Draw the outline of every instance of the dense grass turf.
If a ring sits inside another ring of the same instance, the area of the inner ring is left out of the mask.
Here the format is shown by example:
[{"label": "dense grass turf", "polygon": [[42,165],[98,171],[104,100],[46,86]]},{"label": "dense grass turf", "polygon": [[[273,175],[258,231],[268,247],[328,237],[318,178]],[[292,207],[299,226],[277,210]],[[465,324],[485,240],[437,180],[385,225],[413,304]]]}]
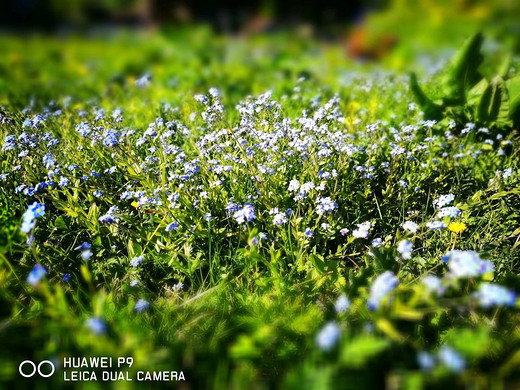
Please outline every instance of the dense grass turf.
[{"label": "dense grass turf", "polygon": [[[57,375],[33,384],[42,388],[65,388],[61,364],[63,356],[133,356],[132,376],[139,370],[183,370],[189,388],[379,388],[385,385],[395,388],[514,384],[518,374],[520,335],[515,291],[519,291],[520,180],[517,124],[487,111],[485,123],[478,105],[474,112],[470,101],[454,106],[444,97],[441,118],[431,121],[410,89],[408,72],[393,70],[391,56],[386,67],[355,64],[345,59],[342,47],[283,34],[247,39],[214,37],[203,28],[172,36],[156,34],[115,34],[110,38],[0,38],[4,53],[0,59],[0,102],[3,106],[0,129],[0,239],[1,327],[0,380],[8,384],[19,380],[18,365],[24,359],[56,361]],[[439,93],[447,51],[443,50],[410,63],[427,95]],[[514,57],[502,75],[509,90],[513,91],[517,63]],[[493,69],[508,52],[499,52],[484,61],[482,69]],[[137,381],[114,383],[115,388],[142,388]]]}]

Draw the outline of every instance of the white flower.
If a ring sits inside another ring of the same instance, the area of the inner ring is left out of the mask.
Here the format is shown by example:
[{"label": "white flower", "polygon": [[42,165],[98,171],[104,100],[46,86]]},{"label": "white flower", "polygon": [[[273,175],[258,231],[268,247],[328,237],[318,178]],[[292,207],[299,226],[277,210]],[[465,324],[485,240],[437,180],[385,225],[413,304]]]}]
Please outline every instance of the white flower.
[{"label": "white flower", "polygon": [[328,322],[319,332],[316,337],[316,343],[318,347],[322,350],[326,351],[331,349],[335,345],[339,339],[341,331],[338,325],[334,322]]},{"label": "white flower", "polygon": [[370,230],[372,226],[371,222],[367,221],[366,221],[362,223],[357,225],[357,230],[356,228],[353,232],[353,237],[358,238],[368,238],[369,230]]},{"label": "white flower", "polygon": [[418,231],[419,225],[411,221],[407,221],[402,224],[403,229],[411,233],[415,233]]},{"label": "white flower", "polygon": [[401,255],[401,257],[405,260],[407,260],[411,258],[411,254],[413,250],[413,246],[411,242],[407,240],[403,240],[398,243],[397,250]]},{"label": "white flower", "polygon": [[343,313],[347,311],[350,305],[350,300],[343,294],[342,293],[337,299],[335,303],[335,309],[337,313]]}]

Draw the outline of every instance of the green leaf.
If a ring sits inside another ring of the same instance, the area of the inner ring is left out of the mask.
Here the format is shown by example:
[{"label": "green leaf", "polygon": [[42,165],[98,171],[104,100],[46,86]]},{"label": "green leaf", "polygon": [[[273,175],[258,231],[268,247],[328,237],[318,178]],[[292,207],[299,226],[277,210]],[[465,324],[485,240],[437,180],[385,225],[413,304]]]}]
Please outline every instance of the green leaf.
[{"label": "green leaf", "polygon": [[510,116],[515,123],[516,124],[520,124],[520,76],[517,76],[507,81],[506,85],[508,90],[509,100],[509,112]]},{"label": "green leaf", "polygon": [[355,338],[345,345],[345,346],[341,352],[341,356],[340,358],[341,362],[347,366],[355,368],[360,368],[371,359],[382,352],[390,346],[390,342],[385,339],[368,335],[363,335]]},{"label": "green leaf", "polygon": [[63,216],[58,216],[60,217],[57,217],[54,223],[57,229],[58,228],[60,230],[67,230],[68,228],[68,226]]},{"label": "green leaf", "polygon": [[493,339],[489,329],[483,326],[481,326],[475,329],[456,329],[454,328],[448,331],[444,337],[444,341],[462,353],[467,358],[472,360],[481,358],[492,355],[499,347],[499,343]]},{"label": "green leaf", "polygon": [[442,90],[444,95],[443,100],[449,105],[463,104],[465,100],[465,95],[468,90],[483,78],[478,69],[483,61],[483,56],[481,52],[481,48],[483,41],[482,33],[479,32],[471,37],[464,43],[462,47],[455,55],[451,61],[446,75],[443,80],[442,85]]},{"label": "green leaf", "polygon": [[131,239],[128,242],[128,255],[130,259],[141,255],[142,253],[142,247]]},{"label": "green leaf", "polygon": [[474,110],[475,117],[480,102],[482,97],[489,85],[489,82],[484,78],[470,89],[467,95],[467,105]]},{"label": "green leaf", "polygon": [[411,73],[410,78],[410,87],[416,99],[416,101],[419,106],[424,113],[426,119],[432,119],[439,120],[442,116],[442,107],[436,104],[429,98],[426,95],[421,88],[418,82],[417,77],[415,73]]},{"label": "green leaf", "polygon": [[508,126],[512,125],[509,115],[509,101],[506,88],[505,88],[503,80],[500,76],[496,76],[486,88],[481,97],[477,111],[477,117],[478,121],[487,125],[490,125],[494,123],[499,126]]},{"label": "green leaf", "polygon": [[320,273],[321,274],[325,272],[325,263],[322,258],[319,258],[322,256],[312,254],[309,256],[309,260]]}]

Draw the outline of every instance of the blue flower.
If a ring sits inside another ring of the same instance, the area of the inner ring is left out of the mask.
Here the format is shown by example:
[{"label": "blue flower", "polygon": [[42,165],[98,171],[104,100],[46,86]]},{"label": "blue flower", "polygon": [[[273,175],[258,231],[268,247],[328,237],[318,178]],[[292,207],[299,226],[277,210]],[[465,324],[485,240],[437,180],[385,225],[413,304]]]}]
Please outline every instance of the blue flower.
[{"label": "blue flower", "polygon": [[172,230],[177,230],[179,226],[179,223],[177,222],[173,222],[169,224],[168,224],[165,229],[166,232],[170,232]]},{"label": "blue flower", "polygon": [[142,256],[137,256],[139,257],[135,257],[130,261],[130,265],[135,268],[139,265],[141,264],[144,259],[144,257]]},{"label": "blue flower", "polygon": [[136,303],[134,307],[134,310],[140,313],[148,309],[150,305],[149,302],[143,299],[139,299]]},{"label": "blue flower", "polygon": [[353,237],[356,238],[368,238],[369,232],[372,226],[371,222],[367,221],[357,225],[357,230],[356,228],[353,232]]},{"label": "blue flower", "polygon": [[142,88],[147,87],[150,83],[152,78],[151,75],[147,74],[144,74],[144,75],[137,79],[134,82],[136,86]]},{"label": "blue flower", "polygon": [[438,214],[437,213],[438,218],[442,218],[446,216],[449,216],[450,218],[454,218],[460,215],[461,213],[460,209],[454,206],[449,206],[447,207],[446,207],[439,209]]},{"label": "blue flower", "polygon": [[494,272],[494,264],[487,260],[482,260],[477,252],[473,251],[451,250],[443,257],[443,261],[448,263],[448,267],[452,276],[456,278],[475,277],[488,273]]},{"label": "blue flower", "polygon": [[102,334],[106,333],[106,325],[102,318],[98,317],[90,317],[86,322],[87,327],[95,334],[99,335]]},{"label": "blue flower", "polygon": [[27,282],[33,286],[36,286],[40,281],[45,276],[47,272],[45,268],[41,265],[37,263],[30,272],[26,280]]},{"label": "blue flower", "polygon": [[86,250],[91,248],[91,244],[87,242],[83,242],[81,245],[73,249],[76,250]]},{"label": "blue flower", "polygon": [[439,209],[453,202],[454,198],[455,198],[453,194],[448,194],[446,195],[441,195],[439,198],[435,199],[433,203],[436,208]]},{"label": "blue flower", "polygon": [[59,181],[58,184],[61,187],[67,187],[70,182],[70,180],[68,178],[61,176]]},{"label": "blue flower", "polygon": [[71,278],[71,275],[69,273],[65,273],[64,275],[63,273],[62,280],[65,282],[69,282]]},{"label": "blue flower", "polygon": [[93,254],[91,250],[90,249],[86,249],[81,252],[81,255],[82,259],[86,261],[86,260],[90,259],[90,258]]},{"label": "blue flower", "polygon": [[495,306],[514,306],[516,300],[516,296],[514,292],[502,286],[496,284],[490,283],[482,283],[478,291],[473,295],[478,299],[481,306],[485,308],[489,308]]},{"label": "blue flower", "polygon": [[35,226],[35,221],[33,220],[24,220],[22,223],[21,227],[21,231],[24,233],[28,233],[32,231],[32,230]]},{"label": "blue flower", "polygon": [[43,158],[43,162],[46,168],[46,169],[50,169],[54,167],[56,162],[56,161],[52,155],[53,154],[48,153],[46,154],[45,154]]},{"label": "blue flower", "polygon": [[440,296],[443,294],[445,289],[442,283],[442,280],[437,277],[433,275],[427,275],[421,279],[421,281],[427,289],[431,292],[433,292]]},{"label": "blue flower", "polygon": [[337,313],[343,313],[347,311],[350,306],[350,300],[343,294],[342,293],[337,299],[334,306]]},{"label": "blue flower", "polygon": [[411,258],[411,254],[413,250],[413,246],[411,242],[407,240],[403,240],[398,243],[397,250],[401,255],[401,257],[405,260],[407,260]]},{"label": "blue flower", "polygon": [[381,238],[376,238],[371,241],[371,245],[372,247],[377,248],[381,246],[383,242]]},{"label": "blue flower", "polygon": [[318,333],[316,337],[316,343],[318,347],[322,350],[326,351],[331,349],[338,341],[341,334],[341,331],[338,325],[334,322],[329,322],[323,326],[323,327]]},{"label": "blue flower", "polygon": [[236,221],[240,224],[254,220],[256,217],[254,206],[250,203],[245,203],[242,209],[240,209],[234,213],[233,217],[234,217]]},{"label": "blue flower", "polygon": [[[29,206],[26,212],[30,213],[33,219],[44,215],[45,213],[45,207],[44,205],[37,202],[35,202]],[[25,218],[25,213],[24,216]]]},{"label": "blue flower", "polygon": [[317,201],[316,212],[318,215],[322,215],[326,213],[326,212],[330,212],[334,211],[337,207],[338,206],[336,202],[332,201],[333,200],[329,197],[321,198],[323,197],[318,197]]},{"label": "blue flower", "polygon": [[314,236],[314,233],[312,229],[311,231],[311,229],[307,227],[304,232],[305,237],[310,238]]},{"label": "blue flower", "polygon": [[399,283],[399,281],[395,275],[390,271],[386,271],[377,277],[372,284],[370,288],[370,296],[367,303],[370,310],[376,310],[380,305],[383,300]]},{"label": "blue flower", "polygon": [[435,358],[429,353],[424,351],[420,351],[417,355],[417,363],[421,369],[425,371],[429,371],[434,368],[435,364]]},{"label": "blue flower", "polygon": [[435,221],[430,222],[426,223],[426,226],[431,230],[439,230],[445,228],[446,228],[446,224],[444,222],[435,220]]},{"label": "blue flower", "polygon": [[452,371],[457,373],[463,371],[466,366],[465,360],[454,350],[448,346],[442,346],[438,353],[438,357],[439,361]]},{"label": "blue flower", "polygon": [[281,225],[287,222],[287,217],[285,213],[278,213],[274,216],[273,220],[273,224],[277,226]]},{"label": "blue flower", "polygon": [[109,129],[104,132],[103,136],[104,136],[103,144],[108,147],[113,147],[119,144],[120,142],[120,138],[119,140],[120,135],[117,131],[112,129]]},{"label": "blue flower", "polygon": [[402,224],[403,229],[411,233],[415,233],[417,232],[419,227],[418,224],[415,223],[411,221],[407,221]]},{"label": "blue flower", "polygon": [[21,227],[21,231],[24,233],[30,233],[35,226],[35,219],[45,214],[45,205],[35,202],[29,206],[23,216],[23,221]]}]

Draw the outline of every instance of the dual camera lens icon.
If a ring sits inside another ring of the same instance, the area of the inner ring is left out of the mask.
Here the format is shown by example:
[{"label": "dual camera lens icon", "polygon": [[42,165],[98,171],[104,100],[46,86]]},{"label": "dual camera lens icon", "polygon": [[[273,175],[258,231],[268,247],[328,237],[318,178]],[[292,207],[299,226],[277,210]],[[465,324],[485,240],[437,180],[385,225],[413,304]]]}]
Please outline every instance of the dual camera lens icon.
[{"label": "dual camera lens icon", "polygon": [[[41,377],[45,378],[49,377],[53,375],[55,371],[55,366],[51,361],[47,360],[41,361],[37,366],[33,361],[28,360],[22,361],[19,366],[19,372],[21,376],[28,378],[34,376],[37,372]],[[42,367],[46,365],[50,366],[50,372],[46,373],[42,372]],[[30,369],[26,368],[24,369],[25,366],[29,366],[32,367],[29,373],[26,372]]]}]

